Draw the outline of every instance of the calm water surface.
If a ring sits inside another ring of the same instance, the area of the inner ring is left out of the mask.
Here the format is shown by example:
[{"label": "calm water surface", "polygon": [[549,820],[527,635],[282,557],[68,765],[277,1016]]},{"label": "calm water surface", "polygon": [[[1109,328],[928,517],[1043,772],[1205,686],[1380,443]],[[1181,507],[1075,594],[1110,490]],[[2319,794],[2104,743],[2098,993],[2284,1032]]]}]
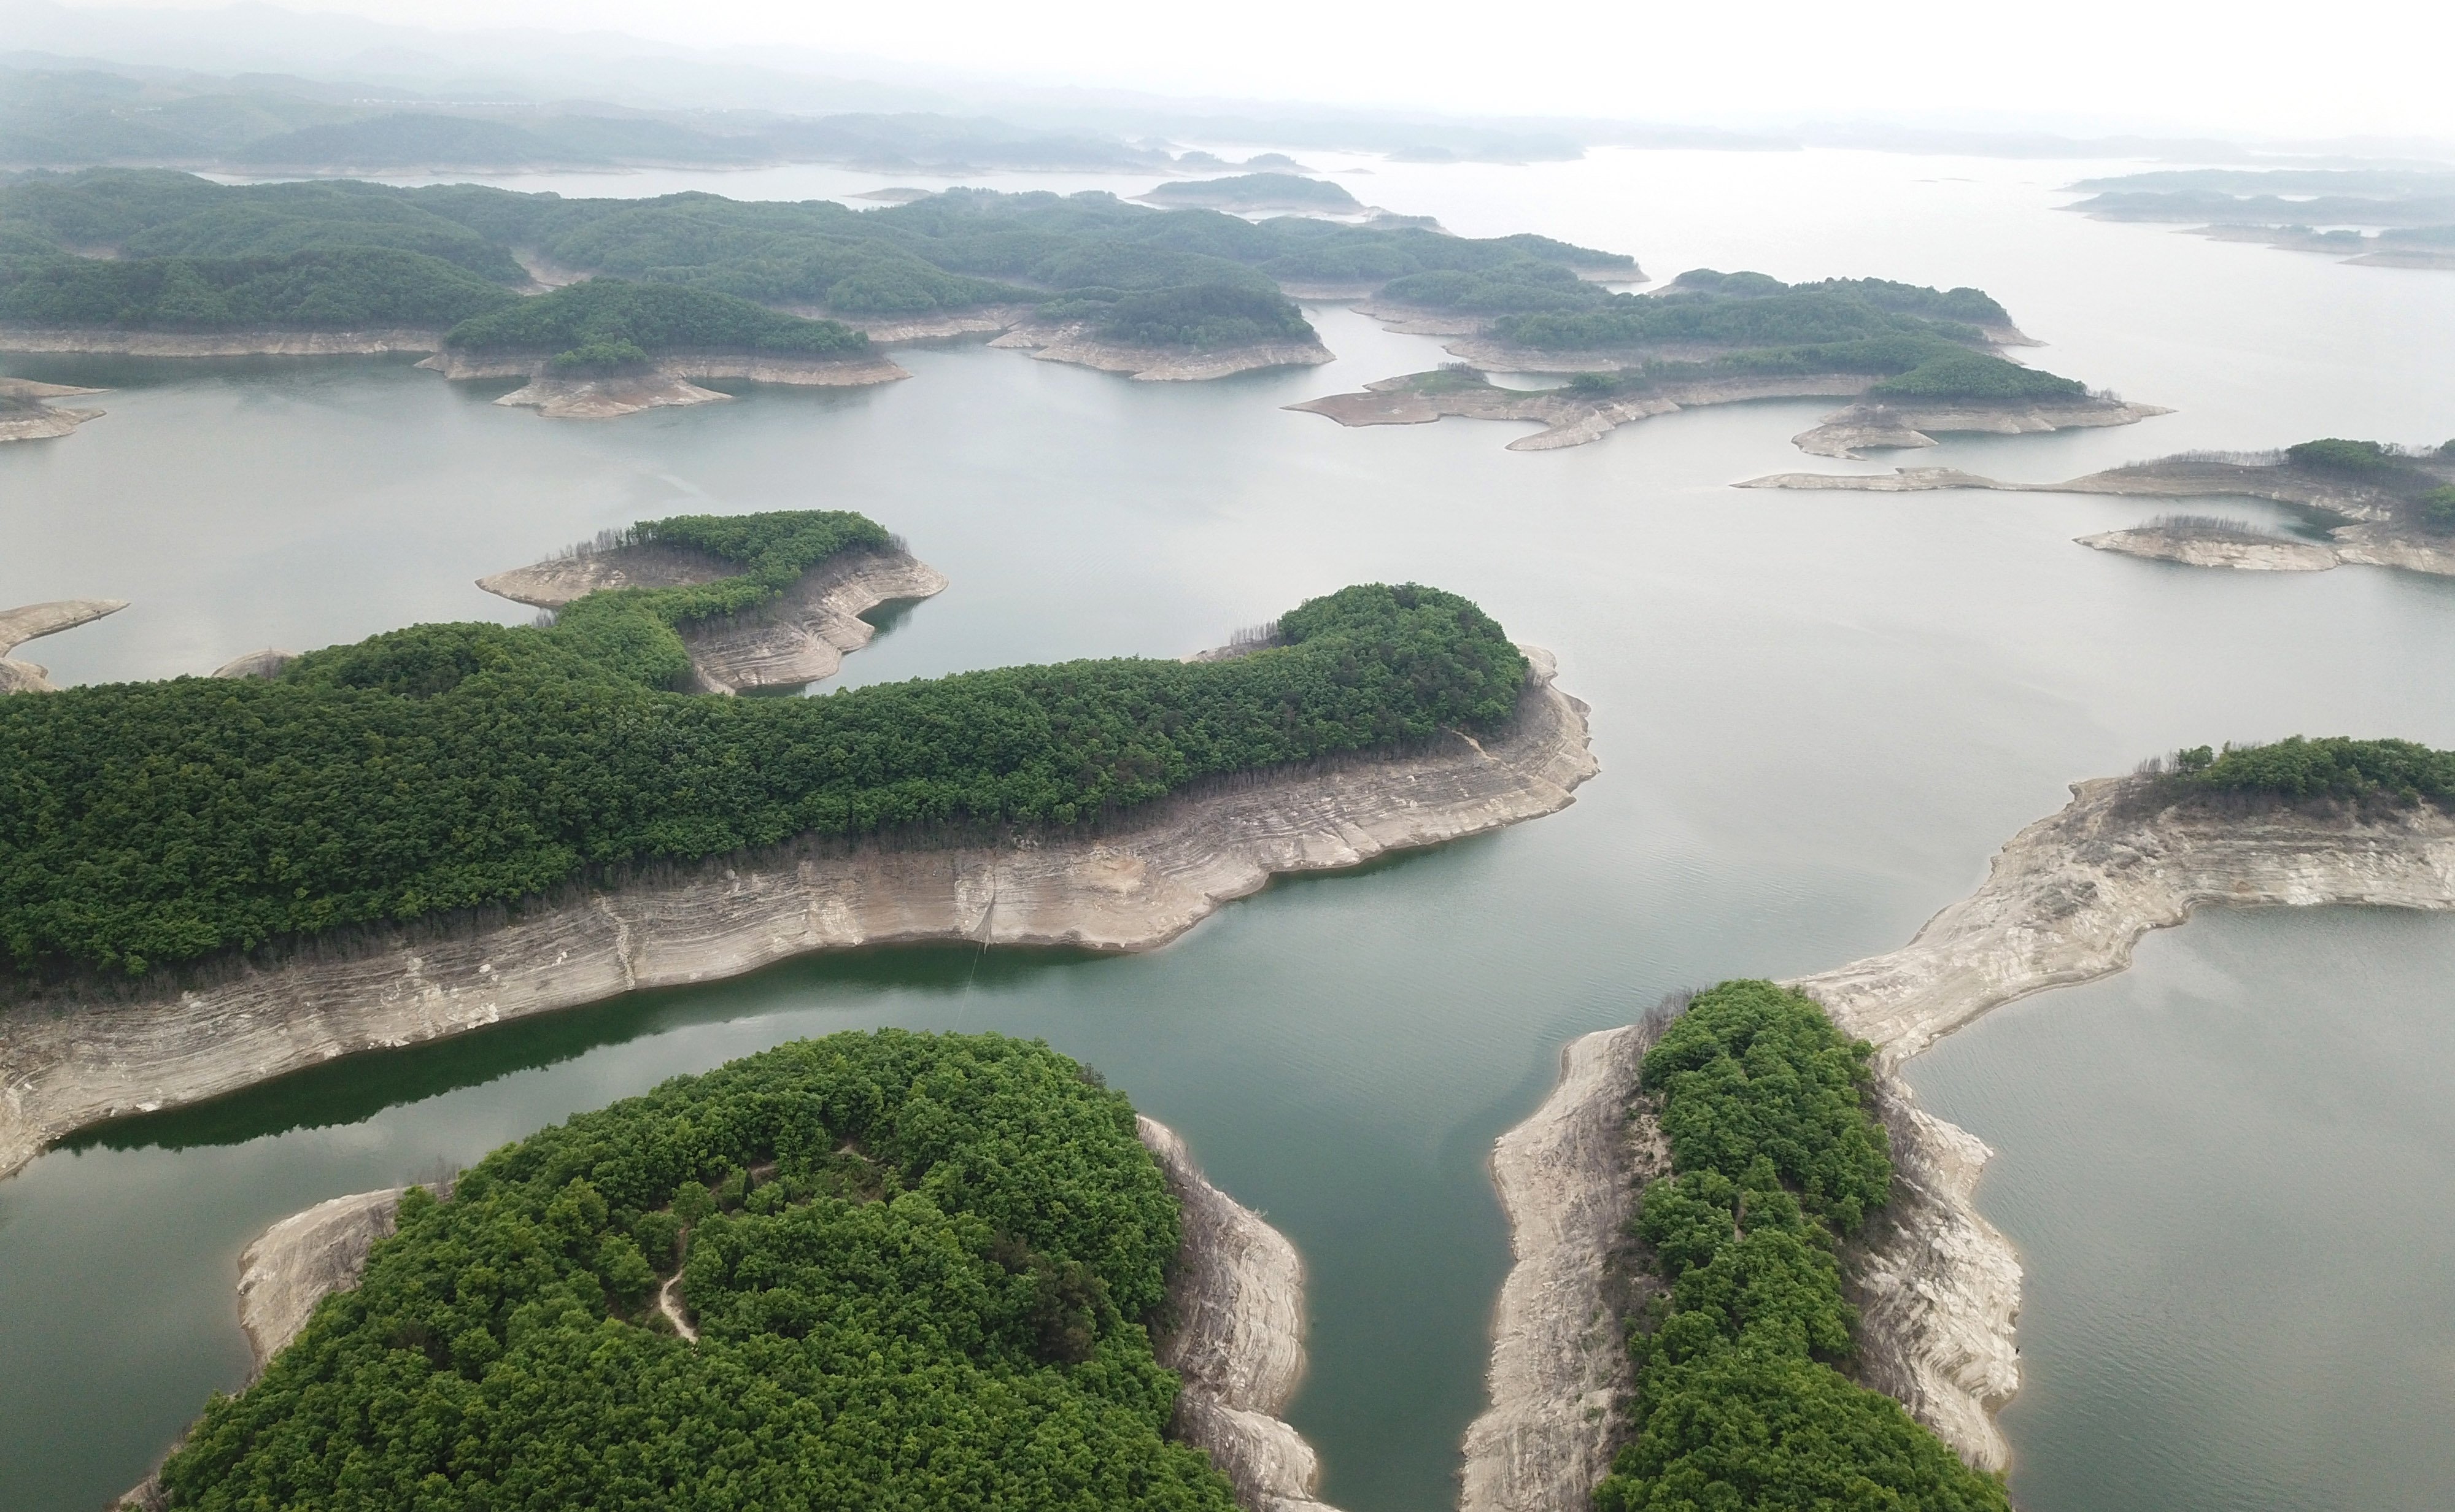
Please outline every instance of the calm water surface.
[{"label": "calm water surface", "polygon": [[[2365,569],[2305,575],[2198,574],[2069,545],[2154,510],[2103,497],[1733,492],[1730,481],[1816,463],[1786,444],[1826,407],[1777,403],[1662,417],[1565,453],[1508,454],[1516,427],[1461,422],[1351,432],[1277,407],[1438,361],[1437,345],[1322,310],[1333,367],[1197,386],[1144,385],[976,348],[904,353],[914,381],[850,395],[747,390],[741,402],[593,424],[550,422],[389,359],[247,363],[10,362],[17,374],[110,386],[109,415],[64,441],[0,451],[0,603],[109,595],[134,607],[25,651],[69,681],[198,673],[265,644],[307,648],[425,618],[526,618],[470,582],[605,527],[674,511],[852,506],[900,531],[954,582],[846,665],[854,683],[1058,656],[1182,653],[1347,581],[1414,578],[1464,591],[1561,660],[1564,686],[1591,701],[1602,775],[1569,812],[1491,838],[1268,890],[1164,950],[1128,959],[913,951],[839,957],[335,1065],[202,1109],[132,1121],[36,1161],[0,1195],[0,1506],[83,1512],[128,1484],[245,1361],[231,1289],[238,1249],[268,1222],[316,1199],[434,1173],[568,1114],[795,1036],[888,1023],[1045,1036],[1184,1131],[1214,1177],[1289,1233],[1311,1266],[1313,1370],[1291,1415],[1325,1455],[1328,1498],[1356,1512],[1413,1512],[1451,1502],[1457,1437],[1480,1404],[1485,1326],[1508,1251],[1483,1153],[1549,1087],[1560,1044],[1685,984],[1807,972],[1894,946],[1975,882],[2005,836],[2063,801],[2063,784],[2182,743],[2344,730],[2453,743],[2455,585]],[[2357,1195],[2444,1212],[2449,1139],[2425,1051],[2455,932],[2434,920],[2237,916],[2150,943],[2136,977],[2010,1009],[1931,1058],[1930,1095],[2005,1153],[1981,1200],[2029,1256],[2028,1389],[2009,1414],[2021,1504],[2047,1512],[2455,1503],[2445,1446],[2392,1425],[2455,1379],[2441,1310],[2446,1231]],[[2262,447],[2325,433],[2421,441],[2455,433],[2455,276],[2362,268],[2054,213],[2060,182],[2120,165],[1999,163],[1847,154],[1613,153],[1534,169],[1378,165],[1346,179],[1361,197],[1478,234],[1530,229],[1634,252],[1657,277],[1695,265],[1979,285],[2005,300],[2052,368],[2180,412],[2123,431],[1954,441],[1910,460],[2044,479],[2188,447]],[[840,195],[885,181],[835,170],[526,181],[571,192]],[[2322,1496],[2320,1441],[2392,1495]],[[2327,1271],[2301,1304],[2272,1289],[2285,1253]],[[2371,1157],[2389,1131],[2411,1157],[2389,1189]],[[2181,951],[2223,966],[2160,977]],[[1000,187],[1146,187],[1035,178]],[[2342,1137],[2299,1136],[2335,1108]]]}]

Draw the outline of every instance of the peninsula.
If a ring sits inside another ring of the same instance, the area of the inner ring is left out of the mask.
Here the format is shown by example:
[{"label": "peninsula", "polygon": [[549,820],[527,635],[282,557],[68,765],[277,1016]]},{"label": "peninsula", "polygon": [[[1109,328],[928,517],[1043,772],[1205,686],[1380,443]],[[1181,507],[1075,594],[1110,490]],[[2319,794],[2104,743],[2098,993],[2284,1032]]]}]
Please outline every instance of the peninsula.
[{"label": "peninsula", "polygon": [[[2267,746],[2183,752],[2141,775],[2075,784],[2073,803],[2011,839],[1977,894],[1939,912],[1906,948],[1786,984],[1870,1049],[1862,1102],[1885,1126],[1893,1172],[1891,1195],[1839,1256],[1847,1298],[1857,1307],[1856,1378],[1894,1398],[1974,1467],[2001,1470],[2009,1451],[1993,1417],[2020,1383],[2015,1332],[2021,1269],[2010,1244],[1977,1214],[1971,1200],[1989,1151],[1974,1137],[1919,1110],[1897,1068],[1939,1038],[2008,1000],[2122,970],[2141,934],[2183,923],[2200,905],[2455,907],[2455,756],[2402,742],[2296,738]],[[1583,1037],[1567,1050],[1561,1083],[1534,1117],[1501,1139],[1492,1165],[1512,1221],[1515,1258],[1494,1329],[1491,1408],[1467,1439],[1468,1508],[1581,1510],[1594,1487],[1594,1469],[1629,1440],[1626,1424],[1573,1409],[1633,1389],[1626,1357],[1592,1349],[1646,1302],[1623,1278],[1649,1261],[1621,1236],[1677,1131],[1647,1090],[1646,1058],[1687,1004],[1675,1000],[1642,1024]]]},{"label": "peninsula", "polygon": [[10,658],[10,653],[25,642],[79,626],[127,608],[127,601],[112,599],[71,599],[34,604],[0,612],[0,695],[56,691],[44,666]]},{"label": "peninsula", "polygon": [[[1018,1505],[1145,1506],[1314,1512],[1312,1451],[1276,1414],[1303,1371],[1302,1266],[1284,1238],[1206,1180],[1175,1133],[1135,1113],[1093,1073],[1036,1043],[887,1030],[790,1043],[577,1119],[498,1151],[453,1183],[336,1198],[274,1226],[247,1251],[239,1291],[257,1370],[245,1392],[213,1401],[186,1441],[122,1506],[238,1506],[268,1482],[291,1488],[373,1474],[477,1499],[515,1489],[593,1506],[691,1506],[806,1498],[814,1482],[958,1488],[994,1480]],[[396,1436],[374,1462],[322,1453],[334,1404],[382,1398],[417,1420],[483,1421],[487,1453],[466,1437]],[[403,1330],[423,1341],[423,1370],[401,1378]]]},{"label": "peninsula", "polygon": [[2207,514],[2166,514],[2131,529],[2079,537],[2080,545],[2194,566],[2254,571],[2324,571],[2345,563],[2384,566],[2440,575],[2455,575],[2455,441],[2428,450],[2393,447],[2371,441],[2323,438],[2266,453],[2184,454],[2052,483],[2014,483],[1951,469],[1904,469],[1889,474],[1779,474],[1748,480],[1738,487],[1878,492],[1954,490],[2114,494],[2183,499],[2255,498],[2287,506],[2314,528],[2315,538],[2291,536]]},{"label": "peninsula", "polygon": [[[553,627],[426,626],[306,655],[274,679],[124,684],[0,703],[0,754],[40,801],[0,814],[0,913],[13,1000],[0,1012],[0,1174],[76,1127],[222,1094],[341,1054],[422,1040],[659,985],[717,979],[808,951],[928,939],[1121,950],[1154,947],[1281,873],[1350,867],[1386,851],[1435,844],[1557,811],[1593,772],[1583,706],[1553,689],[1549,656],[1518,648],[1466,600],[1414,585],[1353,587],[1288,612],[1264,645],[1228,659],[1089,661],[867,687],[816,699],[721,699],[659,691],[693,675],[678,624],[758,608],[835,551],[892,544],[867,520],[823,516],[654,522],[653,536],[710,550],[725,528],[758,569],[713,584],[605,590],[570,601]],[[251,783],[253,804],[117,779],[115,762],[169,761],[191,743],[245,758],[182,766],[198,784]],[[175,823],[193,842],[172,852],[153,836]]]},{"label": "peninsula", "polygon": [[50,438],[69,434],[80,425],[103,415],[105,412],[90,409],[61,409],[46,402],[54,398],[91,394],[102,390],[0,377],[0,442]]},{"label": "peninsula", "polygon": [[[1860,372],[1762,372],[1735,362],[1664,364],[1616,374],[1580,373],[1564,387],[1540,390],[1511,389],[1492,384],[1484,373],[1462,365],[1373,382],[1361,393],[1331,395],[1285,407],[1324,415],[1349,427],[1430,423],[1446,416],[1537,422],[1546,429],[1509,442],[1509,451],[1546,451],[1598,441],[1622,425],[1684,409],[1780,399],[1866,397],[1793,438],[1804,452],[1855,457],[1860,449],[1936,446],[1930,432],[2039,433],[2065,429],[2130,424],[2170,411],[2078,392],[1952,393],[1940,380],[1933,396],[1920,397],[1878,374]],[[2015,373],[2043,377],[2007,363],[1996,363]],[[2025,377],[2009,386],[2017,391],[2030,387]]]}]

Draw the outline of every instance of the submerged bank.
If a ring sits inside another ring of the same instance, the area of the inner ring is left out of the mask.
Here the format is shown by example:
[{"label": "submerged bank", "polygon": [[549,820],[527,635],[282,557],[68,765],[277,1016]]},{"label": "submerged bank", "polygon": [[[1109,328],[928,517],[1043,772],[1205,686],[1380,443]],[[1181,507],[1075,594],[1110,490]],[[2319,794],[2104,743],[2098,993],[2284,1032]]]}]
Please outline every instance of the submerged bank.
[{"label": "submerged bank", "polygon": [[1550,655],[1526,647],[1532,665],[1510,729],[1480,741],[1451,735],[1419,755],[1347,759],[1240,777],[1150,805],[1114,832],[1095,837],[1017,837],[1003,842],[907,848],[827,842],[682,869],[671,879],[587,893],[465,935],[399,930],[364,954],[323,959],[314,951],[168,998],[117,1002],[81,997],[37,998],[0,1013],[0,1176],[15,1171],[53,1139],[96,1121],[212,1098],[349,1053],[417,1043],[518,1017],[592,1003],[642,988],[720,979],[805,953],[862,945],[947,940],[1127,951],[1165,944],[1228,901],[1261,889],[1276,874],[1349,868],[1389,851],[1433,845],[1557,812],[1594,771],[1583,704],[1555,689]]},{"label": "submerged bank", "polygon": [[[2218,803],[2177,794],[2150,776],[2076,783],[2073,803],[2006,842],[1979,891],[1941,911],[1903,949],[1796,980],[1847,1032],[1877,1045],[1875,1106],[1891,1135],[1896,1196],[1847,1259],[1853,1300],[1860,1308],[1859,1377],[1900,1401],[1974,1466],[2002,1469],[2010,1451],[1993,1417],[2019,1388],[2019,1260],[2008,1241],[1975,1211],[1973,1195],[1990,1151],[1970,1133],[1923,1113],[1898,1073],[1902,1062],[1988,1010],[2027,995],[2120,972],[2147,930],[2180,924],[2200,905],[2302,906],[2346,904],[2455,910],[2455,818],[2428,806],[2366,813],[2351,808]],[[1493,1162],[1512,1221],[1513,1265],[1494,1332],[1491,1410],[1467,1439],[1466,1484],[1509,1487],[1469,1505],[1577,1512],[1593,1492],[1588,1468],[1606,1451],[1607,1428],[1552,1409],[1542,1394],[1574,1375],[1530,1376],[1527,1359],[1573,1361],[1587,1337],[1618,1334],[1623,1315],[1607,1288],[1615,1226],[1592,1216],[1565,1224],[1553,1215],[1621,1213],[1640,1177],[1640,1159],[1625,1137],[1561,1141],[1547,1130],[1623,1126],[1647,1031],[1634,1026],[1588,1036],[1570,1049],[1569,1072],[1536,1115],[1503,1138]],[[1550,1144],[1559,1158],[1526,1162],[1510,1153]],[[1486,1422],[1536,1424],[1513,1437],[1485,1430]]]}]

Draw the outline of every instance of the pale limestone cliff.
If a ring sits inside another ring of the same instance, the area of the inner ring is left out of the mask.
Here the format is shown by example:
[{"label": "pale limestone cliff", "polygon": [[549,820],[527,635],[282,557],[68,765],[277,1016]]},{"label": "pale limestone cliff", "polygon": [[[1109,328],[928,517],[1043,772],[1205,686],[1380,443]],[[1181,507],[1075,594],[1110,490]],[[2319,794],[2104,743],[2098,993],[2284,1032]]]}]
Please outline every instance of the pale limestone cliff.
[{"label": "pale limestone cliff", "polygon": [[1572,802],[1572,790],[1594,774],[1583,705],[1554,688],[1550,655],[1528,647],[1534,667],[1511,729],[1478,741],[1451,735],[1416,756],[1353,758],[1231,779],[1149,805],[1114,832],[1086,837],[1017,835],[1002,842],[905,848],[814,841],[525,911],[477,933],[443,937],[405,930],[347,959],[309,953],[166,999],[120,1002],[54,995],[0,1010],[0,1176],[15,1171],[54,1139],[108,1119],[201,1100],[351,1053],[425,1041],[523,1016],[590,1004],[637,989],[722,979],[801,953],[934,939],[1128,951],[1157,947],[1278,874],[1349,868],[1389,851],[1433,845],[1551,814]]},{"label": "pale limestone cliff", "polygon": [[441,343],[441,331],[396,329],[347,332],[313,330],[269,330],[213,333],[182,333],[87,328],[48,328],[0,323],[0,352],[130,355],[154,357],[223,357],[252,355],[337,355],[436,351]]},{"label": "pale limestone cliff", "polygon": [[[2455,818],[2428,806],[2373,812],[2186,799],[2149,776],[2077,783],[2070,806],[2024,830],[2002,848],[1978,892],[1938,913],[1905,948],[1789,983],[1820,1002],[1844,1031],[1877,1045],[1877,1109],[1892,1135],[1895,1199],[1853,1246],[1845,1268],[1861,1312],[1859,1374],[1897,1398],[1975,1466],[2000,1470],[2010,1456],[1994,1416],[2020,1384],[2016,1328],[2021,1273],[2016,1251],[1972,1206],[1989,1150],[1975,1137],[1918,1109],[1898,1067],[1938,1038],[2005,1001],[2122,970],[2140,935],[2183,922],[2199,905],[2297,906],[2342,904],[2455,910]],[[1573,1363],[1602,1307],[1613,1332],[1603,1223],[1651,1167],[1644,1144],[1562,1137],[1557,1130],[1600,1128],[1630,1104],[1642,1029],[1591,1035],[1572,1046],[1561,1086],[1531,1121],[1504,1137],[1494,1159],[1517,1255],[1495,1328],[1492,1409],[1469,1432],[1466,1478],[1471,1510],[1580,1512],[1592,1491],[1603,1430],[1546,1407],[1585,1385]],[[1543,1374],[1527,1361],[1571,1361]],[[1512,1340],[1512,1327],[1532,1327],[1532,1341]],[[1530,1425],[1512,1439],[1496,1425]]]},{"label": "pale limestone cliff", "polygon": [[1667,1153],[1650,1119],[1632,1109],[1639,1065],[1659,1026],[1638,1025],[1586,1035],[1565,1049],[1560,1082],[1534,1115],[1501,1137],[1491,1158],[1492,1175],[1512,1228],[1512,1264],[1495,1307],[1488,1381],[1490,1406],[1466,1430],[1461,1496],[1462,1512],[1576,1512],[1586,1506],[1623,1432],[1631,1372],[1623,1339],[1625,1311],[1615,1257],[1643,1182],[1668,1172]]},{"label": "pale limestone cliff", "polygon": [[995,348],[1027,351],[1034,358],[1125,373],[1140,381],[1203,381],[1267,368],[1319,365],[1335,359],[1317,340],[1287,340],[1204,351],[1127,345],[1101,340],[1090,334],[1087,325],[1025,322],[988,343]]},{"label": "pale limestone cliff", "polygon": [[1171,1436],[1204,1449],[1235,1485],[1239,1502],[1249,1512],[1332,1512],[1314,1499],[1320,1476],[1317,1455],[1279,1415],[1304,1377],[1306,1318],[1302,1259],[1282,1234],[1207,1181],[1177,1134],[1146,1117],[1137,1117],[1137,1135],[1157,1159],[1180,1203],[1183,1240],[1168,1297],[1174,1331],[1154,1342],[1159,1361],[1183,1379]]},{"label": "pale limestone cliff", "polygon": [[68,434],[84,423],[103,416],[106,412],[90,409],[61,409],[47,402],[54,398],[97,393],[102,390],[0,377],[0,442],[51,438]]},{"label": "pale limestone cliff", "polygon": [[127,607],[127,601],[112,599],[75,599],[44,602],[0,612],[0,694],[56,691],[44,666],[9,658],[9,653],[27,641],[62,632],[105,616]]},{"label": "pale limestone cliff", "polygon": [[[1182,1235],[1168,1298],[1175,1329],[1153,1342],[1158,1361],[1183,1378],[1170,1436],[1204,1450],[1231,1482],[1246,1512],[1336,1512],[1311,1497],[1320,1477],[1317,1456],[1297,1432],[1277,1416],[1303,1378],[1306,1318],[1302,1260],[1287,1238],[1207,1181],[1174,1130],[1138,1115],[1136,1135],[1156,1160],[1180,1204]],[[240,1322],[252,1349],[251,1383],[273,1356],[297,1337],[325,1295],[358,1284],[374,1242],[394,1233],[402,1186],[331,1199],[273,1224],[242,1252],[238,1286]],[[121,1501],[121,1506],[149,1510],[162,1503],[159,1483],[152,1477]],[[671,1301],[680,1272],[659,1295],[682,1338],[696,1337]]]},{"label": "pale limestone cliff", "polygon": [[[868,644],[876,628],[859,616],[883,603],[933,596],[949,586],[944,575],[901,550],[839,553],[804,573],[781,598],[750,614],[693,624],[680,632],[691,657],[695,691],[728,694],[757,689],[802,686],[836,675],[844,655]],[[588,593],[606,588],[677,586],[736,575],[739,567],[701,554],[660,548],[629,547],[582,553],[480,578],[477,586],[515,601],[555,610]]]}]

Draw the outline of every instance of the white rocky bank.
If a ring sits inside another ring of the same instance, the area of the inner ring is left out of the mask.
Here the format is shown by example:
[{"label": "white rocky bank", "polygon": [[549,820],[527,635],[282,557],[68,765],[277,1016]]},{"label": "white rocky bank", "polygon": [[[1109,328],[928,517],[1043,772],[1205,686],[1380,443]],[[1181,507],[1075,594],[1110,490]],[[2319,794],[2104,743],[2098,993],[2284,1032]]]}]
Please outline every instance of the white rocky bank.
[{"label": "white rocky bank", "polygon": [[[1994,1417],[2020,1384],[2015,1328],[2021,1271],[2016,1251],[1971,1205],[1989,1150],[1971,1134],[1922,1112],[1897,1072],[1903,1061],[2000,1003],[2123,970],[2145,931],[2182,923],[2198,906],[2369,905],[2436,910],[2455,908],[2455,819],[2430,807],[2375,813],[2173,802],[2147,777],[2077,783],[2070,806],[2020,832],[1998,853],[1983,887],[1938,914],[1905,948],[1791,982],[1821,1003],[1844,1031],[1878,1046],[1878,1111],[1891,1132],[1897,1173],[1894,1203],[1850,1260],[1854,1300],[1862,1308],[1861,1368],[1867,1382],[1895,1396],[1975,1466],[1999,1470],[2010,1457]],[[1610,1261],[1635,1190],[1660,1164],[1659,1143],[1626,1118],[1649,1029],[1637,1026],[1588,1035],[1568,1048],[1562,1082],[1535,1115],[1498,1142],[1492,1168],[1512,1224],[1513,1263],[1494,1322],[1491,1408],[1468,1434],[1464,1473],[1466,1512],[1583,1512],[1616,1438],[1615,1413],[1589,1414],[1628,1384]]]},{"label": "white rocky bank", "polygon": [[1433,845],[1557,812],[1597,769],[1589,748],[1585,705],[1555,689],[1550,654],[1525,647],[1533,666],[1511,730],[1481,741],[1447,735],[1433,750],[1398,758],[1358,758],[1232,779],[1146,807],[1132,825],[1096,837],[1015,838],[1004,843],[905,848],[820,842],[534,908],[484,931],[440,937],[402,931],[354,956],[310,954],[170,998],[127,1002],[53,999],[16,1004],[0,1016],[0,1177],[12,1172],[64,1134],[112,1118],[202,1100],[352,1053],[427,1041],[512,1018],[593,1003],[635,990],[722,979],[801,954],[855,946],[941,940],[1130,951],[1157,947],[1278,874],[1349,868],[1390,851]]}]

